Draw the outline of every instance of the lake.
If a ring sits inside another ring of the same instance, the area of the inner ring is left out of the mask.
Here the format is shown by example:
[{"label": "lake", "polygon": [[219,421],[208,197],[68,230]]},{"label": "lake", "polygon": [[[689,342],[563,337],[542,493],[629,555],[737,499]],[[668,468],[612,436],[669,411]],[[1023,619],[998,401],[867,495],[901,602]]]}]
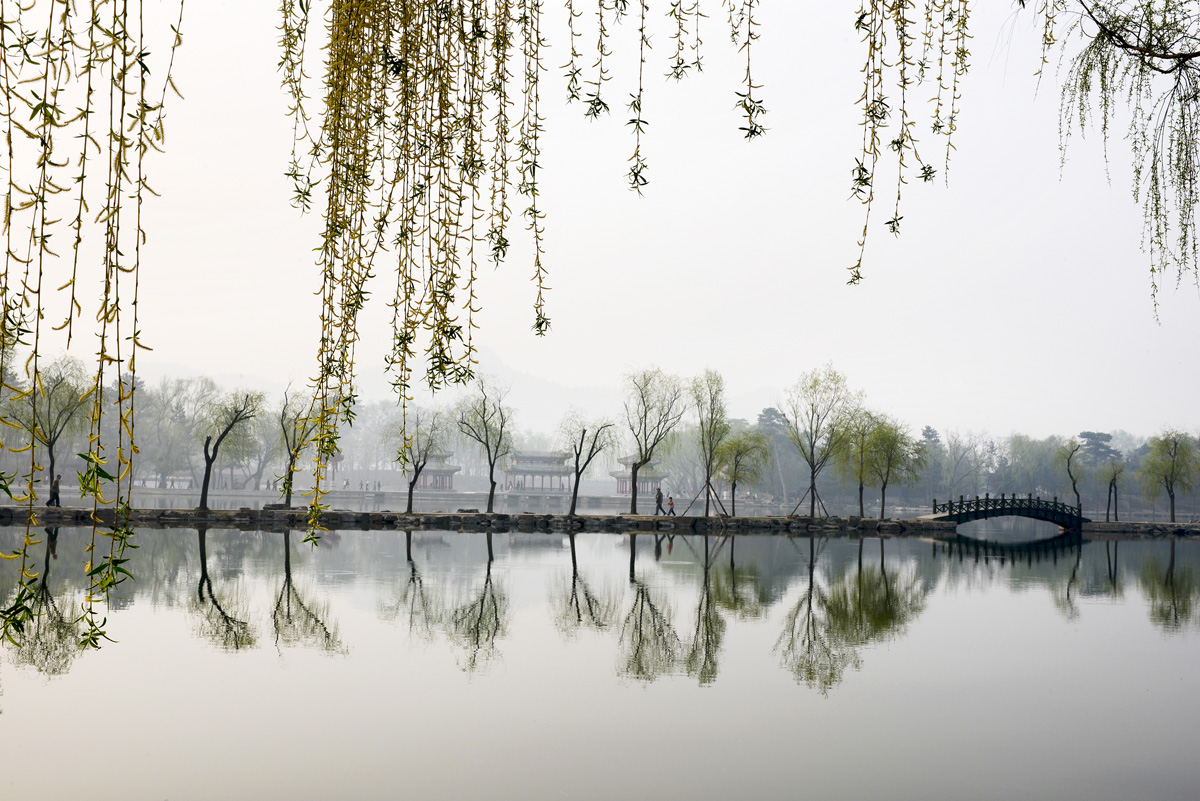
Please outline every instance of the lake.
[{"label": "lake", "polygon": [[[910,539],[621,535],[335,531],[312,550],[297,532],[142,530],[131,564],[135,578],[110,599],[103,649],[79,653],[70,620],[82,598],[84,530],[63,529],[33,550],[50,568],[38,596],[43,614],[25,645],[0,650],[0,798],[177,799],[479,798],[858,799],[1195,799],[1200,793],[1193,732],[1200,717],[1200,542],[1113,542],[997,555]],[[0,564],[0,592],[11,598],[15,571]],[[0,544],[11,553],[21,532],[4,528]]]}]

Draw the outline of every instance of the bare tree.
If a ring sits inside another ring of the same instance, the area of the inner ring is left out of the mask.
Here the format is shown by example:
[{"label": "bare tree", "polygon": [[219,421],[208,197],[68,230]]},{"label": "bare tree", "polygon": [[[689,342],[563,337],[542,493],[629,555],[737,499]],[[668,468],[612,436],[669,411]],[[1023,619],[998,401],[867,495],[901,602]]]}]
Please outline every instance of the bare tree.
[{"label": "bare tree", "polygon": [[1076,500],[1076,507],[1082,515],[1082,504],[1078,488],[1078,484],[1083,474],[1083,468],[1081,456],[1083,445],[1078,439],[1072,438],[1061,445],[1056,454],[1056,461],[1060,464],[1067,474]]},{"label": "bare tree", "polygon": [[630,514],[637,514],[637,472],[652,460],[655,452],[663,443],[685,413],[684,389],[679,377],[666,374],[656,367],[626,375],[627,395],[624,407],[626,420],[634,442],[634,460],[631,465],[631,497]]},{"label": "bare tree", "polygon": [[487,464],[489,473],[489,491],[486,512],[493,513],[494,495],[496,486],[495,469],[497,462],[512,451],[512,410],[503,404],[507,392],[498,388],[489,379],[481,378],[475,383],[475,392],[458,405],[456,413],[458,428],[464,436],[477,443]]},{"label": "bare tree", "polygon": [[1105,521],[1109,521],[1111,509],[1113,521],[1119,521],[1118,486],[1123,477],[1126,467],[1124,459],[1118,456],[1109,460],[1105,466],[1104,471],[1108,491],[1106,503],[1106,512]]},{"label": "bare tree", "polygon": [[573,456],[573,467],[574,477],[568,516],[575,516],[580,482],[594,458],[614,445],[615,439],[613,422],[601,419],[590,421],[578,409],[570,409],[560,424],[558,438],[568,448]]},{"label": "bare tree", "polygon": [[[406,514],[413,513],[413,499],[415,487],[423,470],[432,456],[444,452],[448,434],[445,414],[441,409],[416,406],[411,406],[407,412],[405,421],[396,434],[401,440],[401,445],[397,452],[398,461],[411,470],[411,479],[407,482],[408,488]],[[491,506],[489,497],[489,512]]]},{"label": "bare tree", "polygon": [[290,387],[284,394],[278,418],[281,432],[281,439],[285,456],[285,467],[280,477],[282,481],[281,490],[286,508],[291,508],[294,483],[294,476],[297,471],[296,464],[300,455],[309,442],[316,428],[316,418],[311,414],[312,398],[290,395]]},{"label": "bare tree", "polygon": [[231,433],[243,423],[253,419],[263,399],[262,393],[246,392],[234,392],[214,408],[208,430],[216,433],[215,440],[212,433],[206,434],[203,446],[205,466],[201,487],[199,510],[208,510],[208,492],[213,465],[217,458],[220,446]]}]

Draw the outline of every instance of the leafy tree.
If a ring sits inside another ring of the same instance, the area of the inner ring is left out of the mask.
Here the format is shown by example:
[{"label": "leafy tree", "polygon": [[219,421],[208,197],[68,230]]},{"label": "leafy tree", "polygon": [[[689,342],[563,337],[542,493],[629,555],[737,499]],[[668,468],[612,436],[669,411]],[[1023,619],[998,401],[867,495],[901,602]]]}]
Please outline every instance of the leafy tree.
[{"label": "leafy tree", "polygon": [[38,447],[44,450],[47,458],[47,475],[52,479],[57,475],[59,448],[86,427],[87,418],[83,410],[90,404],[91,382],[81,361],[69,356],[64,356],[52,362],[33,377],[26,391],[10,398],[8,412],[12,419],[32,436]]},{"label": "leafy tree", "polygon": [[817,477],[844,445],[849,432],[847,417],[857,404],[857,396],[850,390],[844,375],[828,365],[805,373],[788,391],[784,410],[789,436],[809,470],[809,486],[806,495],[810,500],[810,517],[815,517],[818,502]]},{"label": "leafy tree", "polygon": [[594,459],[601,453],[613,447],[615,443],[615,424],[608,420],[589,421],[584,417],[583,413],[575,409],[570,409],[559,426],[558,440],[567,447],[573,458],[573,472],[572,493],[568,513],[569,517],[575,515],[580,482]]},{"label": "leafy tree", "polygon": [[489,489],[486,512],[493,512],[496,485],[495,472],[497,462],[512,451],[513,410],[503,403],[508,392],[499,388],[488,379],[480,378],[475,383],[473,392],[458,404],[455,414],[459,430],[462,435],[476,443],[484,458],[488,469]]},{"label": "leafy tree", "polygon": [[1105,464],[1110,460],[1121,457],[1121,453],[1110,445],[1113,438],[1113,434],[1089,431],[1083,431],[1076,436],[1082,447],[1080,455],[1081,461],[1090,466],[1097,466]]},{"label": "leafy tree", "polygon": [[835,468],[842,481],[857,485],[859,518],[865,517],[864,506],[864,489],[867,482],[872,479],[870,440],[876,421],[875,416],[864,408],[857,406],[846,415],[846,434],[845,445],[834,454]]},{"label": "leafy tree", "polygon": [[867,445],[869,455],[868,464],[881,492],[879,520],[885,519],[886,495],[889,483],[901,485],[917,482],[926,457],[923,444],[914,439],[903,425],[886,417],[877,417],[871,429]]},{"label": "leafy tree", "polygon": [[723,377],[717,371],[708,370],[691,382],[691,393],[698,417],[698,445],[704,473],[705,499],[705,517],[710,514],[710,498],[716,497],[711,482],[718,466],[718,455],[721,447],[731,430],[725,402],[725,390]]},{"label": "leafy tree", "polygon": [[1148,440],[1149,451],[1142,463],[1139,472],[1143,490],[1148,498],[1156,498],[1164,490],[1169,498],[1170,522],[1175,523],[1176,492],[1191,490],[1200,462],[1195,440],[1185,432],[1175,429],[1167,429]]},{"label": "leafy tree", "polygon": [[730,514],[736,517],[736,492],[739,485],[754,485],[761,481],[763,476],[771,462],[771,447],[768,437],[759,431],[745,430],[733,435],[723,442],[717,454],[717,462],[722,473],[731,486],[730,494],[731,500]]},{"label": "leafy tree", "polygon": [[650,368],[626,375],[625,420],[633,441],[634,448],[633,461],[630,466],[631,472],[631,496],[630,514],[637,514],[637,472],[653,459],[656,451],[662,446],[682,417],[686,410],[683,385],[679,378],[665,373],[657,368]]}]

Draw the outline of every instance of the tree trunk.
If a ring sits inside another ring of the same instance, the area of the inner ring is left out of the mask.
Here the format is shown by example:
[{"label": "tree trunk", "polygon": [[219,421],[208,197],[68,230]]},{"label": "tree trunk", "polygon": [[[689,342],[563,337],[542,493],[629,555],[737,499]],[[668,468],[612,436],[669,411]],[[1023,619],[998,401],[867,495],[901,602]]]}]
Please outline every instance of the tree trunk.
[{"label": "tree trunk", "polygon": [[205,467],[201,487],[201,492],[198,509],[208,511],[208,491],[212,472],[212,468],[216,455],[216,449],[210,457],[208,451],[212,438],[211,436],[206,436],[204,444],[204,455]]},{"label": "tree trunk", "polygon": [[413,499],[415,486],[419,477],[420,473],[425,465],[424,461],[418,466],[414,464],[414,471],[412,479],[408,483],[408,489],[406,514],[413,514]]},{"label": "tree trunk", "polygon": [[285,508],[291,509],[293,487],[293,477],[295,473],[295,463],[298,457],[297,453],[290,454],[284,478],[284,502]]},{"label": "tree trunk", "polygon": [[810,500],[810,518],[815,518],[817,493],[816,488],[816,470],[810,468],[810,486],[809,490]]},{"label": "tree trunk", "polygon": [[636,548],[636,534],[632,533],[630,535],[630,551],[629,574],[629,580],[632,585],[635,581],[635,570]]},{"label": "tree trunk", "polygon": [[[493,512],[494,496],[497,482],[489,475],[490,485],[486,510],[489,514]],[[489,543],[490,545],[490,538]]]},{"label": "tree trunk", "polygon": [[1119,508],[1118,491],[1115,483],[1113,486],[1113,502],[1114,522],[1119,522]]},{"label": "tree trunk", "polygon": [[1173,490],[1168,492],[1169,496],[1169,500],[1170,512],[1169,522],[1174,523],[1176,522],[1175,517],[1175,494]]},{"label": "tree trunk", "polygon": [[883,482],[881,488],[881,503],[879,515],[879,520],[881,521],[885,519],[886,492],[887,482]]},{"label": "tree trunk", "polygon": [[1106,501],[1106,514],[1105,521],[1106,523],[1110,521],[1110,512],[1112,504],[1113,486],[1112,482],[1110,480]]},{"label": "tree trunk", "polygon": [[630,514],[637,515],[637,478],[638,472],[642,464],[635,461],[631,466],[631,499]]},{"label": "tree trunk", "polygon": [[[575,477],[572,488],[572,494],[568,514],[569,518],[575,516],[576,512],[577,498],[579,489],[579,485],[581,477],[581,472],[577,469],[575,473]],[[572,540],[572,548],[573,546],[573,538]]]},{"label": "tree trunk", "polygon": [[865,517],[864,506],[864,485],[861,480],[858,485],[859,515],[860,519]]},{"label": "tree trunk", "polygon": [[731,482],[731,516],[736,518],[736,489],[737,485],[735,482]]}]

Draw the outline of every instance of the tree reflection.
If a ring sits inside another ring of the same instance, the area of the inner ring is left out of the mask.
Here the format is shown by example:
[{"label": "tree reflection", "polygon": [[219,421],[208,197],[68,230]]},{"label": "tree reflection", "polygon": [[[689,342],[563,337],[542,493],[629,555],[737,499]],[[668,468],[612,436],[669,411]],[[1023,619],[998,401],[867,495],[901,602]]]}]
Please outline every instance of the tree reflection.
[{"label": "tree reflection", "polygon": [[1051,594],[1054,604],[1064,615],[1069,620],[1074,620],[1079,617],[1078,598],[1078,589],[1082,559],[1082,541],[1074,547],[1076,556],[1072,569],[1065,582],[1056,583],[1051,586]]},{"label": "tree reflection", "polygon": [[195,600],[191,605],[199,617],[197,633],[226,650],[239,650],[257,645],[257,637],[247,618],[249,617],[248,600],[240,581],[235,583],[231,592],[221,599],[215,594],[207,563],[207,526],[197,528],[200,560],[200,573]]},{"label": "tree reflection", "polygon": [[727,540],[729,553],[727,567],[715,567],[712,572],[712,584],[711,591],[714,600],[718,606],[734,614],[740,619],[757,619],[765,616],[770,599],[768,589],[763,585],[761,573],[756,566],[738,566],[735,561],[735,537],[729,536]]},{"label": "tree reflection", "polygon": [[830,589],[827,602],[827,618],[836,636],[848,644],[857,647],[894,638],[900,635],[911,621],[923,611],[926,597],[926,589],[916,572],[887,572],[884,554],[884,540],[880,539],[880,562],[878,566],[858,567],[857,571],[844,574]]},{"label": "tree reflection", "polygon": [[1200,588],[1190,567],[1177,568],[1175,556],[1175,540],[1171,539],[1168,563],[1165,570],[1156,558],[1146,558],[1139,579],[1139,585],[1150,603],[1150,618],[1153,624],[1169,632],[1178,632],[1195,619],[1196,604],[1200,597]]},{"label": "tree reflection", "polygon": [[562,634],[569,636],[584,628],[602,631],[610,626],[617,612],[617,601],[610,594],[598,595],[579,572],[576,551],[575,533],[571,531],[568,535],[571,557],[572,573],[569,582],[560,580],[550,595],[556,627]]},{"label": "tree reflection", "polygon": [[16,647],[13,659],[14,664],[30,666],[47,675],[62,675],[68,672],[74,661],[81,652],[79,642],[80,632],[74,619],[68,619],[50,589],[51,560],[57,559],[57,544],[59,528],[45,528],[46,535],[43,567],[35,587],[31,604],[32,617]]},{"label": "tree reflection", "polygon": [[831,637],[825,616],[829,591],[818,582],[816,568],[817,560],[827,541],[823,536],[818,550],[816,537],[810,536],[807,562],[808,580],[806,589],[785,619],[784,629],[776,644],[783,663],[795,676],[797,680],[824,693],[840,682],[845,669],[859,664],[856,650],[835,637]]},{"label": "tree reflection", "polygon": [[644,581],[634,576],[636,545],[636,535],[630,535],[630,579],[633,595],[631,606],[622,623],[618,647],[618,674],[645,681],[652,681],[664,673],[672,670],[677,662],[681,648],[680,640],[671,623],[671,610],[661,597],[652,592]]},{"label": "tree reflection", "polygon": [[382,606],[380,613],[383,618],[391,620],[402,617],[407,620],[410,634],[427,641],[432,640],[443,619],[444,605],[430,593],[425,583],[423,575],[412,557],[412,531],[406,531],[406,557],[409,569],[402,585],[397,589],[395,603]]},{"label": "tree reflection", "polygon": [[818,547],[815,537],[809,539],[808,586],[786,618],[784,629],[776,645],[785,666],[804,684],[825,694],[842,680],[846,669],[861,667],[860,649],[868,644],[897,637],[924,608],[926,590],[915,571],[887,572],[883,540],[880,539],[880,565],[863,567],[861,559],[856,570],[848,571],[827,589],[819,579],[815,566],[826,540]]},{"label": "tree reflection", "polygon": [[1111,596],[1115,598],[1123,596],[1124,592],[1124,587],[1120,579],[1118,556],[1119,541],[1112,542],[1110,552],[1110,542],[1105,541],[1106,565],[1106,578],[1108,583]]},{"label": "tree reflection", "polygon": [[463,669],[471,673],[484,666],[497,656],[496,640],[506,632],[508,599],[502,588],[494,582],[491,572],[493,561],[492,532],[487,532],[488,558],[484,581],[468,602],[450,611],[447,617],[447,625],[450,638],[465,650]]},{"label": "tree reflection", "polygon": [[330,617],[329,602],[325,600],[314,602],[305,600],[293,581],[290,554],[290,530],[284,532],[284,577],[282,585],[277,593],[272,615],[276,646],[295,645],[315,648],[335,653],[347,653],[348,649],[341,641],[336,622],[328,623]]},{"label": "tree reflection", "polygon": [[702,577],[695,618],[695,624],[692,639],[688,645],[684,660],[688,675],[698,679],[701,685],[712,683],[717,677],[719,654],[726,630],[726,622],[720,613],[720,607],[712,590],[710,575],[715,557],[720,548],[710,549],[710,538],[707,534],[703,538],[704,545]]}]

